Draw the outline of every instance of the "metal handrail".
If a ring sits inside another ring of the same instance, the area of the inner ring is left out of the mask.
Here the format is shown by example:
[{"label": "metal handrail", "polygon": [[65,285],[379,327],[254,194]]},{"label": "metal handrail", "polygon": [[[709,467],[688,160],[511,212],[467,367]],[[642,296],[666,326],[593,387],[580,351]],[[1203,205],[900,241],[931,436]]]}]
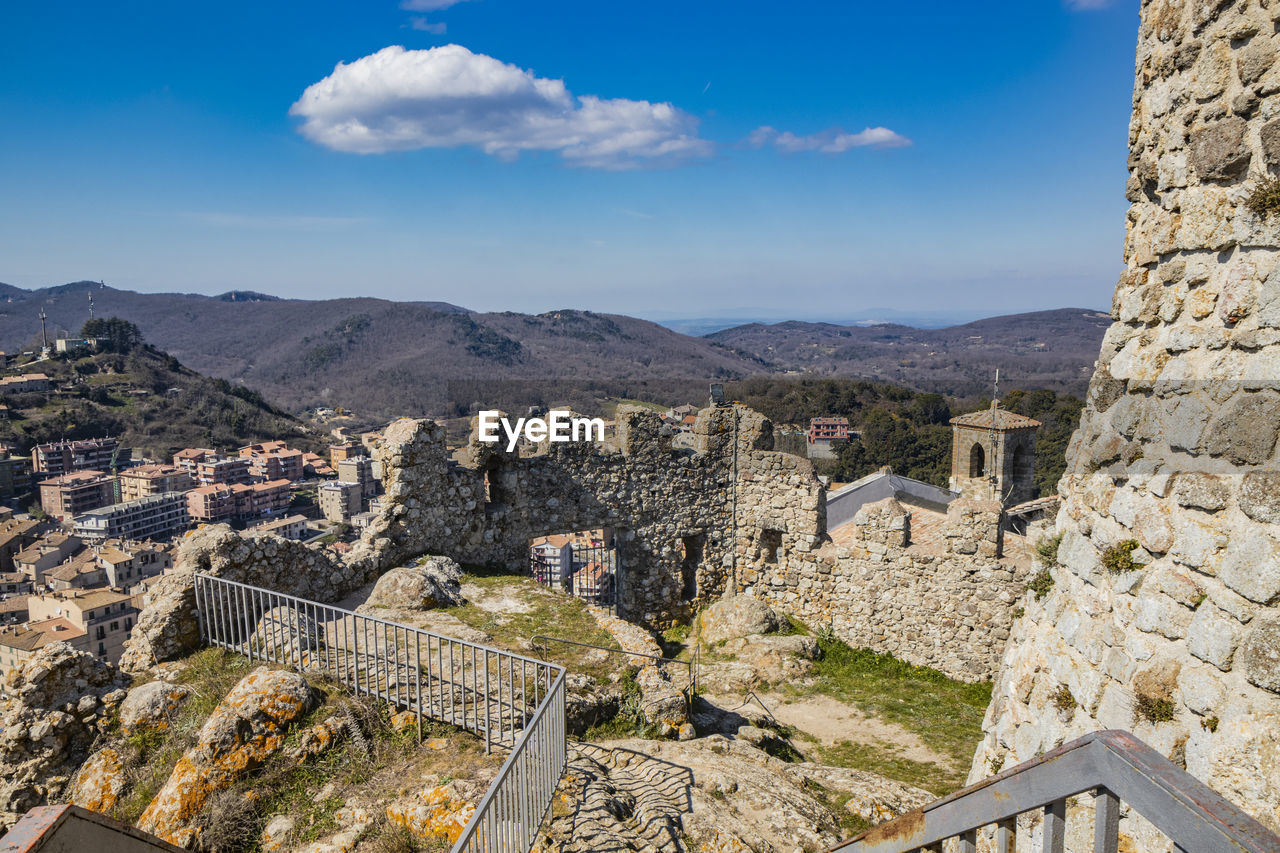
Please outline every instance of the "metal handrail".
[{"label": "metal handrail", "polygon": [[961,853],[975,852],[978,830],[995,824],[998,851],[1009,853],[1015,849],[1018,815],[1043,810],[1044,851],[1061,853],[1065,842],[1066,799],[1087,792],[1094,792],[1094,849],[1100,853],[1115,853],[1118,847],[1119,806],[1122,801],[1172,840],[1177,850],[1255,853],[1280,853],[1280,837],[1128,732],[1107,730],[1094,732],[1029,761],[868,830],[833,849],[847,853],[903,853],[920,850],[941,850],[943,840],[958,839]]},{"label": "metal handrail", "polygon": [[487,751],[495,745],[510,745],[511,751],[452,851],[527,851],[549,809],[567,759],[565,731],[565,669],[559,665],[222,578],[197,573],[194,590],[201,637],[206,643],[257,659],[326,672],[356,692],[379,698],[415,712],[420,740],[425,716],[483,735]]}]

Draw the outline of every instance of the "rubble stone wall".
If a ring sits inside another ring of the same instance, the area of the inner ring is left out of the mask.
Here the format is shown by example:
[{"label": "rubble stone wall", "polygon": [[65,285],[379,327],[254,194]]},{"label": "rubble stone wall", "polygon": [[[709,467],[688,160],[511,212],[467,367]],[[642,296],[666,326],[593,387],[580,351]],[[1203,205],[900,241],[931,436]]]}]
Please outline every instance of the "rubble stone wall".
[{"label": "rubble stone wall", "polygon": [[[1029,600],[1005,654],[970,775],[973,781],[1097,728],[1127,728],[1273,829],[1280,829],[1280,489],[1276,447],[1280,412],[1280,214],[1260,215],[1246,203],[1261,180],[1280,171],[1280,8],[1273,0],[1144,0],[1139,31],[1127,194],[1130,201],[1124,272],[1115,291],[1112,326],[1105,337],[1079,429],[1071,442],[1056,526],[1061,538],[1047,596]],[[1167,850],[1148,825],[1126,818],[1121,828],[1134,850]]]},{"label": "rubble stone wall", "polygon": [[[174,574],[157,585],[121,661],[128,670],[138,670],[189,651],[198,640],[190,574],[200,571],[324,602],[335,601],[392,568],[424,554],[445,555],[465,564],[525,569],[531,538],[604,526],[613,527],[620,543],[620,613],[650,628],[663,628],[733,589],[754,589],[800,617],[832,626],[845,641],[898,655],[967,680],[990,680],[1007,630],[1009,603],[1025,582],[1010,565],[997,559],[999,507],[964,500],[978,508],[948,527],[948,553],[942,556],[904,551],[905,515],[894,530],[863,530],[867,541],[850,552],[832,545],[826,535],[824,490],[807,460],[772,450],[772,424],[752,410],[735,406],[704,409],[694,427],[694,449],[673,449],[670,434],[651,410],[625,407],[619,411],[616,441],[611,444],[549,444],[512,454],[474,439],[456,461],[447,451],[442,428],[432,422],[406,419],[391,424],[374,450],[384,472],[384,509],[345,558],[273,537],[239,535],[221,526],[193,533],[178,553]],[[927,609],[935,601],[947,615],[936,619]]]},{"label": "rubble stone wall", "polygon": [[743,589],[806,622],[813,630],[828,626],[835,636],[854,647],[889,653],[912,664],[934,668],[953,678],[967,682],[988,681],[993,678],[1028,580],[1029,563],[1001,556],[999,549],[1001,508],[997,502],[963,499],[953,501],[941,542],[933,547],[911,545],[911,509],[890,498],[864,506],[853,521],[857,532],[848,546],[826,541],[819,549],[795,549],[774,562],[748,546],[741,551]]}]

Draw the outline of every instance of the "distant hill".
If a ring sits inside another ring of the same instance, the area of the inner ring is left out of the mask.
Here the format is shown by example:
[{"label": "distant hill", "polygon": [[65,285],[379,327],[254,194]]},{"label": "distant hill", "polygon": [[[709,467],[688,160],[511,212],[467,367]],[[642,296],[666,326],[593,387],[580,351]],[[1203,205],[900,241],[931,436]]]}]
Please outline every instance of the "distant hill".
[{"label": "distant hill", "polygon": [[585,408],[604,396],[677,402],[705,400],[707,383],[770,373],[805,372],[863,377],[961,395],[987,388],[996,365],[1015,387],[1047,387],[1081,394],[1099,347],[1106,316],[1076,308],[990,319],[946,329],[918,330],[903,326],[840,326],[816,323],[749,324],[694,338],[641,319],[567,309],[537,315],[475,312],[444,302],[398,302],[364,297],[323,300],[282,299],[242,290],[213,297],[180,293],[144,294],[80,282],[32,291],[0,284],[0,345],[9,353],[39,344],[39,311],[47,312],[50,332],[78,330],[88,316],[90,294],[97,316],[117,316],[138,324],[147,340],[199,372],[252,388],[291,411],[319,405],[344,406],[372,419],[402,415],[462,415],[474,401],[514,409],[522,405],[568,401]]},{"label": "distant hill", "polygon": [[1111,316],[1089,309],[1068,308],[995,317],[940,329],[918,329],[897,324],[845,326],[791,321],[768,325],[756,323],[738,326],[710,334],[706,338],[763,361],[773,373],[790,371],[871,379],[961,397],[990,392],[996,369],[1000,369],[1003,387],[1043,388],[1083,395]]},{"label": "distant hill", "polygon": [[153,458],[167,459],[179,448],[195,446],[226,450],[267,439],[283,439],[305,450],[322,450],[327,442],[296,418],[271,406],[255,391],[196,373],[158,349],[143,344],[123,353],[100,353],[78,357],[60,356],[15,367],[15,371],[46,373],[57,387],[57,391],[8,394],[2,399],[9,407],[8,419],[0,420],[0,440],[28,453],[33,445],[58,440],[118,435],[126,446]]}]

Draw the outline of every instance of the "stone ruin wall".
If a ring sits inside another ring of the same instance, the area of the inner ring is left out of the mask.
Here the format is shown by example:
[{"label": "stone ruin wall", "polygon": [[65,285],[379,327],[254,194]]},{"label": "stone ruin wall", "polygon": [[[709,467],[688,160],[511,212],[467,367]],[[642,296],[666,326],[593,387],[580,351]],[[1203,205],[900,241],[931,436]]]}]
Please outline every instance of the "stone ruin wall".
[{"label": "stone ruin wall", "polygon": [[[638,408],[621,408],[615,445],[545,444],[524,455],[473,440],[456,462],[449,458],[442,428],[432,422],[406,419],[391,424],[375,451],[384,464],[384,510],[345,558],[274,537],[242,536],[220,525],[195,532],[179,551],[176,573],[156,586],[121,663],[133,671],[189,650],[197,640],[190,571],[202,571],[323,602],[334,602],[391,568],[423,554],[442,554],[465,564],[525,568],[531,538],[603,526],[614,527],[621,545],[621,615],[656,630],[682,620],[731,589],[749,591],[818,626],[829,625],[848,643],[890,653],[968,681],[991,679],[1024,578],[1009,562],[995,559],[998,508],[983,518],[976,533],[957,520],[951,546],[936,554],[904,549],[902,532],[882,531],[879,540],[849,550],[833,545],[825,534],[825,493],[807,460],[772,450],[772,425],[758,413],[738,406],[703,409],[694,429],[694,450],[672,450],[671,437],[654,413]],[[686,598],[683,543],[688,536],[700,552],[693,598]]]},{"label": "stone ruin wall", "polygon": [[1028,565],[1001,555],[1001,508],[997,502],[959,498],[950,505],[942,543],[925,546],[910,542],[911,509],[890,498],[864,506],[852,522],[857,530],[849,547],[827,541],[815,549],[799,545],[772,562],[748,541],[740,549],[742,587],[749,593],[770,602],[816,629],[829,625],[835,636],[854,647],[889,653],[912,664],[936,668],[952,678],[968,682],[992,680],[1028,579]]},{"label": "stone ruin wall", "polygon": [[[1061,535],[1051,590],[1017,622],[997,680],[970,776],[974,781],[1098,728],[1126,728],[1272,828],[1280,831],[1280,473],[1276,450],[1280,411],[1280,214],[1262,220],[1245,202],[1259,180],[1280,170],[1280,8],[1275,0],[1145,0],[1142,5],[1130,139],[1129,210],[1124,272],[1115,291],[1112,326],[1106,334],[1080,426],[1070,445],[1056,529]],[[1130,850],[1168,849],[1142,821],[1126,819],[1121,826]],[[1068,827],[1083,834],[1090,822],[1069,816]]]}]

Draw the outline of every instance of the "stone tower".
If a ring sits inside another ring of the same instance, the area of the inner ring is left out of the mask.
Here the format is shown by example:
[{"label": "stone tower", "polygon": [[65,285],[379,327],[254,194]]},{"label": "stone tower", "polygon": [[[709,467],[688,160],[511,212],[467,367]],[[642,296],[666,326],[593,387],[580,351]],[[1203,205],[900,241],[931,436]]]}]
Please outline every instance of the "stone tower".
[{"label": "stone tower", "polygon": [[1036,430],[1041,426],[1039,421],[999,408],[999,401],[993,401],[990,408],[952,418],[953,439],[950,489],[968,498],[999,501],[1006,506],[1030,500],[1036,496],[1033,478]]},{"label": "stone tower", "polygon": [[[1046,561],[1052,584],[1040,597],[1028,593],[1004,654],[970,775],[975,781],[1095,729],[1128,729],[1274,830],[1280,830],[1280,545],[1280,213],[1250,202],[1259,185],[1280,171],[1280,5],[1277,0],[1142,0],[1129,161],[1126,267],[1114,294],[1112,316],[1061,482],[1056,554]],[[1122,850],[1168,850],[1167,843],[1139,819],[1124,818]]]}]

